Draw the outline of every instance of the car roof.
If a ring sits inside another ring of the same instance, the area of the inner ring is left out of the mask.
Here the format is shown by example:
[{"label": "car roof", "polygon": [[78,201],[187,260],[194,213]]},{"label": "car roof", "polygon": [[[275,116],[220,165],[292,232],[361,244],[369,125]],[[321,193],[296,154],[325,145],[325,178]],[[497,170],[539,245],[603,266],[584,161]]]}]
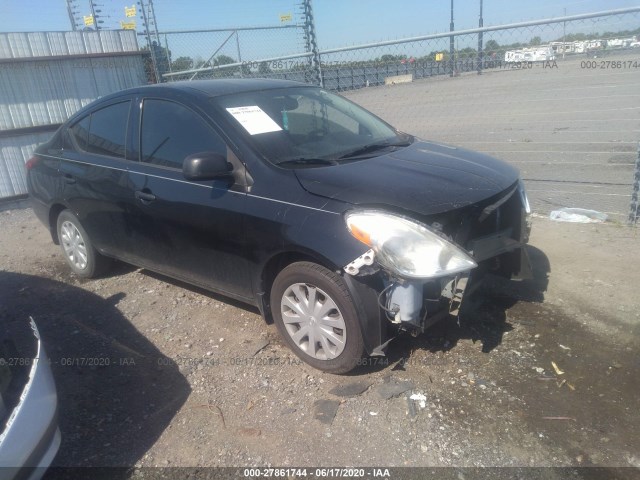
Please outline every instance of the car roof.
[{"label": "car roof", "polygon": [[313,86],[303,83],[286,80],[279,80],[260,78],[253,78],[243,79],[221,79],[209,80],[181,81],[136,87],[118,92],[101,98],[101,100],[111,97],[134,93],[159,93],[182,92],[193,95],[212,97],[254,91],[305,86]]},{"label": "car roof", "polygon": [[147,95],[147,94],[172,96],[172,94],[181,93],[196,97],[213,97],[246,92],[297,87],[314,87],[316,86],[294,81],[259,78],[237,78],[235,79],[225,79],[182,81],[134,87],[103,96],[90,103],[72,115],[65,123],[72,123],[99,105],[126,95],[139,94]]}]

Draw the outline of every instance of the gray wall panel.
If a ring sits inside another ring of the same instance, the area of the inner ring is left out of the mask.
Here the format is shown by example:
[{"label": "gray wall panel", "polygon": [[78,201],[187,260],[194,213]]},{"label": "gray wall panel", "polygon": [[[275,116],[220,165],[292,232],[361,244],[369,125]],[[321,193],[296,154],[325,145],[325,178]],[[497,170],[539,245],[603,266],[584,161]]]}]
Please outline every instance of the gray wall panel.
[{"label": "gray wall panel", "polygon": [[[76,31],[76,32],[0,33],[0,59],[4,59],[0,67],[0,131],[5,132],[0,137],[0,198],[26,193],[24,164],[31,156],[35,147],[49,138],[54,132],[26,134],[19,132],[12,136],[11,130],[60,124],[81,108],[100,97],[118,91],[147,83],[142,55],[107,55],[111,53],[138,52],[136,31]],[[90,52],[108,56],[73,58],[59,58],[69,55],[84,55]]]},{"label": "gray wall panel", "polygon": [[46,32],[36,32],[0,33],[0,59],[41,57],[61,55],[74,55],[92,53],[110,53],[133,52],[138,50],[137,38],[135,30],[104,30],[100,31]]},{"label": "gray wall panel", "polygon": [[25,174],[25,163],[32,155],[35,148],[40,144],[51,138],[55,131],[50,132],[0,138],[0,198],[8,197],[27,193]]},{"label": "gray wall panel", "polygon": [[7,130],[60,123],[88,103],[100,97],[123,89],[145,84],[146,80],[141,56],[125,56],[97,58],[65,59],[42,60],[4,64],[0,70],[0,130]]}]

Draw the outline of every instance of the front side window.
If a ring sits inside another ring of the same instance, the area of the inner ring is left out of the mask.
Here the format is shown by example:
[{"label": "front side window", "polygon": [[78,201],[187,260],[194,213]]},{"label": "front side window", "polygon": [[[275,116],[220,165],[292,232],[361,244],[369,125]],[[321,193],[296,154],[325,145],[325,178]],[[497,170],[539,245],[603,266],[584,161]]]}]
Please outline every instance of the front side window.
[{"label": "front side window", "polygon": [[405,146],[412,141],[412,137],[403,135],[369,112],[342,97],[314,87],[281,88],[215,97],[211,100],[221,115],[225,115],[259,152],[265,158],[275,164],[301,165],[306,164],[333,164],[350,159],[377,155],[394,148]]},{"label": "front side window", "polygon": [[86,150],[89,136],[90,115],[88,115],[76,123],[69,129],[69,133],[76,143],[82,150]]},{"label": "front side window", "polygon": [[130,101],[126,101],[105,107],[91,113],[90,117],[89,134],[87,140],[85,149],[87,152],[121,158],[125,158],[126,133],[129,115]]},{"label": "front side window", "polygon": [[226,144],[218,134],[206,123],[202,117],[191,110],[174,102],[156,99],[145,99],[143,105],[143,110],[141,132],[141,161],[165,167],[181,169],[184,159],[193,154],[203,152],[211,152],[218,153],[226,157]]}]

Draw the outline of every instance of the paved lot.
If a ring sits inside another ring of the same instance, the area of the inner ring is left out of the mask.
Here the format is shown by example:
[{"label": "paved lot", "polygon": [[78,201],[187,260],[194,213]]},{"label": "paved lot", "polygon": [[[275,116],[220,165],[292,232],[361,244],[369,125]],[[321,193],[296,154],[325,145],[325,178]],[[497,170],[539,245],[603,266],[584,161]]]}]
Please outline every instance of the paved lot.
[{"label": "paved lot", "polygon": [[[119,265],[105,278],[83,282],[71,276],[59,252],[29,209],[0,212],[0,318],[32,315],[40,326],[59,390],[62,446],[55,463],[62,466],[130,465],[145,466],[297,465],[484,466],[640,466],[638,406],[640,310],[637,289],[640,279],[637,231],[617,226],[569,225],[536,218],[531,249],[537,280],[520,284],[494,283],[482,291],[483,304],[456,322],[443,323],[421,338],[400,338],[391,345],[388,359],[345,376],[324,375],[298,362],[282,344],[273,325],[265,325],[256,310],[134,267]],[[424,403],[408,399],[409,394],[424,394]],[[349,388],[353,396],[343,396],[335,387]],[[85,359],[103,359],[99,366]],[[555,372],[552,361],[565,373]]]},{"label": "paved lot", "polygon": [[[556,69],[538,62],[530,69],[500,69],[486,72],[481,76],[469,74],[456,78],[440,77],[387,87],[366,88],[344,94],[399,128],[422,137],[488,153],[516,165],[526,179],[534,210],[546,214],[558,207],[583,207],[606,212],[623,222],[628,214],[635,161],[640,138],[640,53],[635,49],[595,60],[598,69],[582,68],[587,57],[581,56],[559,61]],[[618,60],[627,62],[633,68],[600,68]]]}]

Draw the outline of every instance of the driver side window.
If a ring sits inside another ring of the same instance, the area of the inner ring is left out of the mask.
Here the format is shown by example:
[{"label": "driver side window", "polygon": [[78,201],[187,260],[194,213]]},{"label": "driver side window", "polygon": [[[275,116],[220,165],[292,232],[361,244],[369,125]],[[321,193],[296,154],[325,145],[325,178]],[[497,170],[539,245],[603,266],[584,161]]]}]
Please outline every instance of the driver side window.
[{"label": "driver side window", "polygon": [[178,169],[182,169],[183,160],[190,155],[201,152],[214,152],[226,157],[227,149],[225,142],[204,120],[200,115],[184,106],[170,101],[155,99],[145,99],[143,103],[140,148],[142,161],[151,164]]}]

